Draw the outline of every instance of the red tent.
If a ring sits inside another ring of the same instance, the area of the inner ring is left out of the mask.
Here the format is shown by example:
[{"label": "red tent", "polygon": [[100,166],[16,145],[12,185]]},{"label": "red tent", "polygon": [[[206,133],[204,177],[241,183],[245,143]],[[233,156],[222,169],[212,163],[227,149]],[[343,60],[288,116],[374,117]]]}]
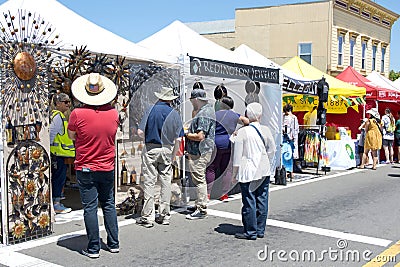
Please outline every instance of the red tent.
[{"label": "red tent", "polygon": [[361,74],[356,71],[353,67],[349,66],[343,71],[339,74],[336,78],[359,87],[366,87],[366,99],[368,100],[389,101],[393,101],[395,102],[400,101],[400,92],[380,87],[374,84]]}]

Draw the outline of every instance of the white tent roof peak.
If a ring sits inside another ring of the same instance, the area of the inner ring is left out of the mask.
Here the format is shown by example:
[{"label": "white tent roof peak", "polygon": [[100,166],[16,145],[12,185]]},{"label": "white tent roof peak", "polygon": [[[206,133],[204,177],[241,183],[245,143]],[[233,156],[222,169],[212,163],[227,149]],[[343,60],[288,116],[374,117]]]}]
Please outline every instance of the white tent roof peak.
[{"label": "white tent roof peak", "polygon": [[[124,56],[131,59],[136,59],[146,61],[165,61],[164,57],[152,51],[139,46],[97,25],[74,12],[55,0],[10,0],[0,5],[0,13],[8,13],[9,10],[12,15],[17,15],[19,10],[25,10],[38,17],[40,17],[51,24],[54,29],[56,34],[59,34],[62,47],[60,48],[70,50],[75,49],[75,47],[86,46],[89,51],[99,53]],[[4,24],[4,16],[0,16],[0,21]]]},{"label": "white tent roof peak", "polygon": [[232,52],[200,35],[181,22],[176,20],[164,28],[147,38],[139,42],[138,45],[160,51],[172,56],[176,57],[176,61],[178,61],[179,57],[188,55],[224,61],[232,61]]},{"label": "white tent roof peak", "polygon": [[400,87],[395,85],[392,81],[387,78],[376,71],[372,71],[366,78],[372,82],[380,86],[381,87],[397,91],[400,91]]}]

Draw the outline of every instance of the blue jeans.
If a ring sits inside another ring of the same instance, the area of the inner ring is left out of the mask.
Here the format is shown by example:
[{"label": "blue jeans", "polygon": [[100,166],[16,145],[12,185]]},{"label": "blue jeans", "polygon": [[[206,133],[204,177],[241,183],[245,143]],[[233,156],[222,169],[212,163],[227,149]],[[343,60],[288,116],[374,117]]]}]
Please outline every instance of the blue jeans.
[{"label": "blue jeans", "polygon": [[52,177],[51,181],[52,189],[52,194],[53,200],[54,198],[56,202],[59,202],[66,179],[66,176],[67,166],[64,162],[65,158],[63,157],[57,156],[55,157],[56,161],[56,167],[55,169],[52,163],[51,167],[52,165]]},{"label": "blue jeans", "polygon": [[104,223],[107,234],[107,246],[110,248],[119,248],[118,233],[118,227],[114,196],[114,171],[102,172],[103,171],[89,172],[76,171],[76,175],[78,181],[81,199],[84,211],[84,219],[87,235],[89,242],[86,250],[90,253],[98,253],[101,248],[97,213],[98,205],[99,200],[104,216]]},{"label": "blue jeans", "polygon": [[245,183],[240,183],[242,198],[242,220],[244,228],[244,234],[247,236],[253,238],[258,236],[256,235],[264,235],[268,213],[268,200],[270,177],[268,176],[263,178],[261,183],[253,192],[250,185],[256,181]]}]

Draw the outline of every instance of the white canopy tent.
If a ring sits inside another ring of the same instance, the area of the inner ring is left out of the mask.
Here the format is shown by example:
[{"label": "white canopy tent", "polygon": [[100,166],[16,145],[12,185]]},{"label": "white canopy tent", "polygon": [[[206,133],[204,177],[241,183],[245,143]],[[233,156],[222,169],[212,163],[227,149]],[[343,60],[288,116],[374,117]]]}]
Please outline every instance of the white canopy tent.
[{"label": "white canopy tent", "polygon": [[[245,100],[248,95],[245,88],[246,81],[253,80],[243,73],[239,73],[238,77],[233,78],[229,74],[221,75],[224,69],[234,70],[238,71],[241,67],[266,70],[266,66],[260,62],[254,62],[250,59],[246,58],[240,58],[231,51],[222,47],[200,35],[179,21],[175,21],[153,35],[139,42],[138,45],[165,53],[169,56],[174,57],[175,61],[170,63],[178,63],[182,65],[183,75],[183,86],[185,95],[184,107],[184,120],[187,121],[191,119],[191,113],[192,107],[189,99],[193,84],[197,81],[201,82],[204,86],[211,104],[214,88],[218,85],[223,83],[228,90],[228,95],[232,97],[235,103],[234,110],[239,113],[243,114],[245,110]],[[281,89],[280,84],[281,79],[277,78],[277,83],[260,82],[260,89],[257,97],[264,108],[262,123],[270,127],[276,139],[277,147],[279,151],[281,124]],[[215,75],[204,74],[204,70],[209,66],[209,71],[214,73]],[[274,66],[267,66],[274,69],[279,73]]]},{"label": "white canopy tent", "polygon": [[366,78],[375,84],[381,87],[386,88],[391,90],[400,91],[400,86],[396,86],[393,82],[384,76],[379,73],[375,71],[372,71]]},{"label": "white canopy tent", "polygon": [[[167,57],[139,46],[93,23],[77,14],[55,0],[9,0],[0,6],[0,13],[15,15],[20,11],[25,12],[30,12],[34,15],[38,16],[51,24],[55,31],[60,37],[62,49],[69,50],[75,49],[75,47],[86,46],[88,50],[92,52],[113,55],[118,55],[142,61],[159,61],[164,62],[171,61]],[[5,28],[6,26],[4,16],[0,16],[0,21]]]},{"label": "white canopy tent", "polygon": [[400,88],[400,78],[399,78],[394,81],[393,82],[394,86],[398,88]]}]

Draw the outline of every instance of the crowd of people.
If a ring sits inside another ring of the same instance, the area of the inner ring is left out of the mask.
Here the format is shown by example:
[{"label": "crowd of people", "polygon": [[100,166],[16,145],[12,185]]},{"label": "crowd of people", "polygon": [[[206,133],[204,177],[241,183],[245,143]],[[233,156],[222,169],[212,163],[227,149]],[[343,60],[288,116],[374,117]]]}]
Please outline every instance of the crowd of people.
[{"label": "crowd of people", "polygon": [[[266,223],[268,212],[268,195],[271,172],[270,163],[275,156],[276,145],[270,129],[260,123],[263,112],[262,105],[256,102],[246,104],[245,114],[241,115],[233,110],[234,102],[223,85],[216,86],[214,93],[215,105],[211,104],[201,83],[197,83],[190,93],[190,101],[193,108],[190,123],[184,129],[180,114],[170,105],[177,97],[172,88],[161,87],[154,93],[158,101],[146,111],[139,125],[137,133],[143,140],[142,163],[144,203],[140,216],[136,221],[138,225],[148,228],[154,227],[155,223],[169,226],[171,217],[170,199],[171,195],[172,165],[175,159],[180,140],[184,137],[185,143],[184,155],[191,178],[197,193],[194,205],[186,216],[188,220],[207,219],[207,205],[217,177],[221,177],[222,189],[218,199],[225,201],[233,184],[239,183],[242,196],[242,213],[243,232],[237,233],[235,238],[253,240],[264,237]],[[74,165],[84,212],[84,218],[88,241],[87,248],[83,250],[82,254],[91,258],[98,258],[100,249],[99,225],[97,215],[98,202],[104,213],[104,222],[107,234],[107,249],[114,254],[119,252],[118,226],[114,195],[115,151],[115,138],[119,122],[118,112],[110,103],[116,96],[117,90],[113,82],[107,78],[97,73],[91,73],[76,79],[72,85],[71,91],[76,100],[84,104],[72,110],[68,121],[64,113],[69,109],[71,100],[66,94],[60,93],[53,97],[54,110],[51,117],[50,131],[52,162],[52,176],[53,206],[55,213],[66,213],[72,211],[61,203],[63,187],[66,175],[65,158],[75,158]],[[369,160],[370,152],[372,157],[372,170],[376,169],[379,149],[384,148],[386,163],[394,163],[394,141],[399,148],[400,140],[400,116],[397,122],[388,107],[381,119],[376,107],[366,111],[370,117],[362,120],[359,129],[361,133],[358,144],[361,161],[359,168],[365,168]],[[286,105],[283,109],[283,133],[290,145],[294,160],[298,158],[297,143],[299,125],[291,105]],[[156,181],[161,183],[160,202],[157,208],[154,202]],[[315,110],[311,110],[308,119],[314,121]],[[293,166],[288,166],[288,173],[293,172]],[[396,154],[399,161],[400,147]]]},{"label": "crowd of people", "polygon": [[[363,119],[359,128],[360,132],[358,140],[358,150],[360,154],[360,164],[358,168],[366,168],[366,166],[370,161],[370,157],[372,157],[372,170],[376,170],[379,158],[378,151],[383,148],[384,152],[384,158],[383,163],[390,164],[394,164],[397,156],[397,162],[400,160],[400,111],[397,112],[398,119],[396,120],[389,108],[385,108],[385,114],[381,117],[377,108],[371,108],[366,112],[369,116],[369,118]],[[394,152],[394,143],[398,148],[397,155]]]},{"label": "crowd of people", "polygon": [[[207,219],[207,205],[217,177],[221,177],[222,189],[219,193],[219,199],[223,201],[227,200],[229,191],[235,183],[239,183],[242,196],[242,212],[243,232],[237,233],[235,238],[253,240],[264,237],[266,223],[268,212],[268,196],[271,171],[270,164],[275,154],[276,146],[270,129],[259,122],[264,112],[260,103],[247,103],[244,116],[234,111],[234,103],[225,86],[219,85],[214,89],[215,104],[212,105],[201,83],[197,83],[189,96],[193,108],[190,123],[184,129],[181,117],[171,104],[177,97],[172,88],[161,87],[154,93],[158,101],[145,112],[137,131],[139,137],[145,141],[141,155],[142,163],[144,203],[136,224],[150,229],[156,223],[169,226],[171,217],[170,207],[171,193],[172,167],[181,138],[185,140],[184,155],[191,178],[197,192],[194,207],[188,207],[189,213],[185,216],[189,220]],[[66,176],[66,158],[74,160],[74,167],[84,213],[84,219],[88,241],[87,247],[81,253],[89,258],[99,258],[101,246],[97,213],[99,203],[103,212],[107,238],[106,249],[112,253],[119,253],[118,226],[114,195],[115,159],[115,138],[119,123],[118,111],[110,104],[117,94],[116,86],[111,80],[97,73],[91,73],[80,77],[73,82],[71,91],[75,99],[82,104],[70,111],[69,121],[65,115],[70,107],[71,100],[66,94],[60,93],[53,96],[54,110],[52,114],[50,128],[52,167],[53,208],[56,214],[71,212],[71,208],[65,207],[61,202]],[[161,185],[159,206],[155,205],[155,185],[158,180]]]}]

